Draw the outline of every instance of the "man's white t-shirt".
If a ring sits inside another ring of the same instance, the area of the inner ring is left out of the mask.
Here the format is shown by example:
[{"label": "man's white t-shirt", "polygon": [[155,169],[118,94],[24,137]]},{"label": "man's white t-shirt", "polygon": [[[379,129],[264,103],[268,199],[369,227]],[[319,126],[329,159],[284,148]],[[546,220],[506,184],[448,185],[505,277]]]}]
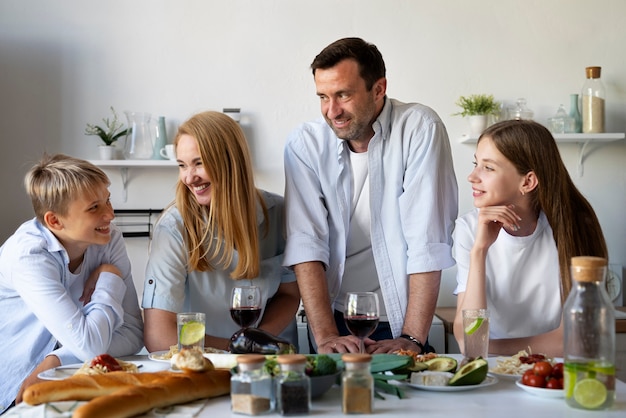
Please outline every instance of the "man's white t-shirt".
[{"label": "man's white t-shirt", "polygon": [[370,291],[378,294],[380,314],[380,321],[387,321],[385,309],[372,251],[370,228],[370,218],[371,220],[368,166],[368,152],[356,153],[350,150],[350,159],[352,174],[352,192],[350,226],[350,230],[348,235],[345,268],[340,291],[336,304],[338,310],[343,311],[346,293],[354,291]]}]

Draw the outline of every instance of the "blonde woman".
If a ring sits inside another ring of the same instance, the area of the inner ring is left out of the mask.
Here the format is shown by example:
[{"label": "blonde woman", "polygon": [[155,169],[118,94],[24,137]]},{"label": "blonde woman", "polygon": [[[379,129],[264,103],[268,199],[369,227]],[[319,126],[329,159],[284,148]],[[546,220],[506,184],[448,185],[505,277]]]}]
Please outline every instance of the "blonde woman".
[{"label": "blonde woman", "polygon": [[230,337],[240,328],[230,317],[230,292],[236,284],[253,284],[260,287],[265,304],[258,327],[276,335],[280,335],[296,346],[297,340],[295,317],[300,298],[294,274],[281,266],[284,247],[283,218],[283,197],[255,188],[250,154],[243,131],[235,121],[223,113],[209,111],[195,115],[181,125],[174,141],[179,171],[175,202],[167,208],[155,227],[145,279],[142,305],[145,318],[144,336],[146,348],[151,352],[168,349],[177,343],[176,313],[187,311],[206,313],[206,328],[205,347],[227,349]]}]

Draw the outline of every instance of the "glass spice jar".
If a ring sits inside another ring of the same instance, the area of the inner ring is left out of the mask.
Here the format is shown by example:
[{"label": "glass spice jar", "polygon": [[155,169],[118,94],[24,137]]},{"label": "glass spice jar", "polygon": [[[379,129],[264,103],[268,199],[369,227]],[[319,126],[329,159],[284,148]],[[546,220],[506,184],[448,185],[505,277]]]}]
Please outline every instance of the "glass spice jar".
[{"label": "glass spice jar", "polygon": [[284,416],[295,415],[304,415],[309,413],[311,408],[310,379],[305,373],[306,357],[300,354],[278,355],[277,361],[280,366],[280,373],[277,377],[276,384],[276,404],[277,412]]},{"label": "glass spice jar", "polygon": [[350,353],[342,355],[342,359],[345,365],[345,370],[342,375],[342,410],[344,414],[370,414],[373,410],[374,386],[374,380],[370,372],[371,354]]},{"label": "glass spice jar", "polygon": [[259,415],[271,412],[274,408],[274,402],[273,383],[272,376],[264,369],[265,355],[248,354],[246,355],[241,355],[237,357],[238,369],[238,373],[231,377],[231,411],[234,413],[248,415]]}]

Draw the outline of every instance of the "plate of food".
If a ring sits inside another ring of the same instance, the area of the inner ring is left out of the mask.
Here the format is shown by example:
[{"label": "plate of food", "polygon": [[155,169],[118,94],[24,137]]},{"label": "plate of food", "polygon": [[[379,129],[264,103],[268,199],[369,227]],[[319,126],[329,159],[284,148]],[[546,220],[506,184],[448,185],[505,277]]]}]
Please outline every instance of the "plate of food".
[{"label": "plate of food", "polygon": [[[177,345],[172,345],[169,350],[165,350],[152,352],[148,354],[148,359],[159,362],[165,362],[170,363],[172,356],[179,352]],[[209,347],[205,347],[204,350],[205,354],[230,354],[226,351]]]},{"label": "plate of food", "polygon": [[91,360],[84,363],[71,364],[57,367],[52,369],[46,370],[38,374],[38,378],[45,380],[61,380],[77,374],[85,374],[89,375],[102,374],[112,371],[125,371],[129,373],[148,372],[163,370],[165,367],[158,367],[148,361],[124,361],[105,354],[98,356]]},{"label": "plate of food", "polygon": [[534,395],[537,396],[549,398],[564,398],[564,389],[551,389],[531,386],[523,384],[521,380],[517,380],[516,385],[525,391]]},{"label": "plate of food", "polygon": [[547,361],[551,362],[553,361],[542,354],[529,354],[529,352],[523,350],[510,357],[497,357],[488,359],[489,365],[489,372],[490,374],[499,378],[516,381],[519,380],[526,371],[532,369],[535,363],[539,361]]},{"label": "plate of food", "polygon": [[[427,391],[444,392],[452,392],[473,390],[483,388],[494,385],[499,381],[497,377],[488,375],[481,383],[473,385],[454,386],[444,385],[434,385],[426,384],[423,382],[410,381],[405,383],[407,385],[414,388]],[[443,371],[438,373],[444,373]]]}]

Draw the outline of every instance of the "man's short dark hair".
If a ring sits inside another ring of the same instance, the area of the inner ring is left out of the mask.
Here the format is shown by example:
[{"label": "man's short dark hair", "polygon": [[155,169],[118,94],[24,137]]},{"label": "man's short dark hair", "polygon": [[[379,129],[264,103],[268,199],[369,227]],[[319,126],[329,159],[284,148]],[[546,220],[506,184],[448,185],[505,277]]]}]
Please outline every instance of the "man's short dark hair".
[{"label": "man's short dark hair", "polygon": [[386,75],[386,70],[384,61],[382,55],[376,46],[367,42],[362,39],[353,37],[340,39],[332,43],[325,48],[316,56],[311,65],[311,68],[314,76],[317,69],[328,69],[333,67],[345,59],[353,59],[359,64],[359,74],[365,81],[367,90],[371,90],[375,82]]}]

